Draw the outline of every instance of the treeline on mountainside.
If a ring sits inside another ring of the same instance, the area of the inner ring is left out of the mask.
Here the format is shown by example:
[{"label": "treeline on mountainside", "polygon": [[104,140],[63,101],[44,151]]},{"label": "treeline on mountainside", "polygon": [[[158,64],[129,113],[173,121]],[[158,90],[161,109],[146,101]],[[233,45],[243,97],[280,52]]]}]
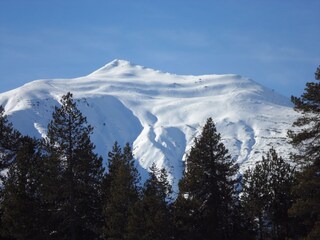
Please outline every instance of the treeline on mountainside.
[{"label": "treeline on mountainside", "polygon": [[[207,119],[200,135],[194,139],[194,143],[185,160],[185,171],[179,183],[179,192],[173,194],[166,170],[153,165],[149,170],[149,177],[142,185],[130,144],[121,147],[116,141],[109,153],[105,168],[101,157],[94,153],[95,146],[90,139],[93,129],[79,110],[72,94],[68,93],[61,98],[61,105],[55,108],[48,126],[47,136],[42,139],[36,139],[23,135],[15,130],[5,114],[4,108],[0,106],[0,239],[11,240],[29,239],[114,240],[164,240],[175,239],[179,240],[278,239],[320,239],[320,82],[309,82],[302,97],[291,97],[296,109],[301,114],[288,132],[288,140],[297,151],[291,157],[295,160],[284,159],[272,148],[251,168],[241,173],[224,145],[212,119]],[[320,80],[320,66],[316,72],[316,80]]]}]

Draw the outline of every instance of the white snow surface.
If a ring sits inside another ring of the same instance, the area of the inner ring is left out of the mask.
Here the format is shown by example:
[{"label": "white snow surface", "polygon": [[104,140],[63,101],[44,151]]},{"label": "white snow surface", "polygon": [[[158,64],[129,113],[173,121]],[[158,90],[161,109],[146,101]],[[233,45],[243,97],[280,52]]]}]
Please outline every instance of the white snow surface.
[{"label": "white snow surface", "polygon": [[107,159],[107,154],[116,140],[123,146],[127,141],[133,145],[133,153],[144,178],[147,169],[155,162],[158,167],[165,167],[170,173],[169,178],[176,191],[178,181],[182,175],[185,157],[193,143],[194,139],[200,132],[208,117],[212,117],[222,138],[231,155],[240,166],[241,171],[254,165],[273,146],[281,156],[287,157],[292,148],[286,141],[286,133],[297,116],[293,109],[289,99],[246,78],[234,74],[220,75],[206,75],[196,76],[165,73],[133,64],[123,60],[115,60],[87,76],[71,79],[38,80],[31,82],[11,91],[0,94],[0,105],[4,106],[7,115],[16,128],[24,134],[37,137],[42,137],[46,135],[46,128],[51,118],[54,107],[59,104],[59,98],[68,92],[72,92],[78,101],[79,108],[94,128],[94,134],[90,137],[96,145],[96,152]]}]

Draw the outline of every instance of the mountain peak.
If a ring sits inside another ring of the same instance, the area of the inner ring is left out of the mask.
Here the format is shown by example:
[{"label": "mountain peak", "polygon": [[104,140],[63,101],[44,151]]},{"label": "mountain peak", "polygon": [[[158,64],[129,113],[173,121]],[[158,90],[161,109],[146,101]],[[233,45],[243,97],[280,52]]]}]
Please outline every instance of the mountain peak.
[{"label": "mountain peak", "polygon": [[201,130],[201,126],[208,117],[213,118],[226,146],[243,171],[261,159],[270,146],[276,146],[286,158],[292,150],[286,141],[287,130],[296,116],[288,99],[248,79],[235,75],[202,75],[198,76],[169,74],[134,64],[125,60],[115,59],[88,76],[71,79],[55,79],[36,81],[9,92],[0,94],[0,104],[5,108],[10,120],[19,131],[26,135],[37,137],[46,136],[46,127],[50,120],[51,112],[58,103],[59,98],[67,92],[72,92],[77,99],[82,99],[79,103],[80,110],[88,117],[88,121],[95,129],[92,139],[96,146],[96,153],[104,156],[116,140],[121,144],[132,143],[134,155],[142,168],[147,169],[155,162],[159,168],[165,167],[170,173],[170,178],[177,190],[178,180],[182,177],[183,167],[182,162],[192,145],[194,137],[198,135]]},{"label": "mountain peak", "polygon": [[110,66],[114,67],[123,66],[132,66],[136,65],[130,62],[130,61],[119,59],[114,59],[114,60],[106,64],[105,66]]},{"label": "mountain peak", "polygon": [[126,60],[116,59],[113,60],[102,67],[90,74],[90,76],[95,75],[107,75],[105,74],[112,75],[121,75],[119,76],[128,75],[125,73],[131,72],[134,68],[138,67],[143,68],[140,66],[138,66]]}]

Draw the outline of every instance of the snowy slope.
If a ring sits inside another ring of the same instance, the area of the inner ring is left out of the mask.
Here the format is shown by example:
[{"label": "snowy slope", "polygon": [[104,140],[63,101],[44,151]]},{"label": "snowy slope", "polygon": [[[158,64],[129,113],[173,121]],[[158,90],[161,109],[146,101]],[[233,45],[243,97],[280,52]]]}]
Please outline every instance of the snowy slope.
[{"label": "snowy slope", "polygon": [[58,104],[60,97],[69,91],[73,93],[75,98],[79,99],[79,107],[95,130],[92,139],[97,146],[96,151],[105,158],[115,140],[122,144],[129,142],[133,144],[134,154],[139,163],[144,169],[148,169],[154,161],[158,167],[166,167],[170,172],[170,178],[175,186],[182,173],[185,154],[189,150],[195,136],[200,133],[202,127],[208,117],[213,118],[222,137],[231,154],[241,166],[242,170],[250,166],[255,162],[260,160],[262,155],[273,145],[284,157],[289,153],[290,147],[286,142],[286,132],[296,116],[288,99],[260,85],[249,79],[236,75],[216,75],[184,76],[165,73],[133,64],[123,60],[115,60],[85,77],[70,79],[38,80],[34,81],[14,90],[0,94],[0,104],[5,107],[6,112],[16,128],[25,134],[39,137],[46,135],[46,127],[51,118],[53,107]]}]

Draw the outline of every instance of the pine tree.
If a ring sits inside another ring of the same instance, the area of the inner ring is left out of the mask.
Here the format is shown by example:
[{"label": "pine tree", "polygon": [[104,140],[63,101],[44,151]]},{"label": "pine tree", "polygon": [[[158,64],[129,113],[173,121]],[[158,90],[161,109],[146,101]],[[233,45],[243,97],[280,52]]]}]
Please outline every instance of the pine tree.
[{"label": "pine tree", "polygon": [[63,201],[63,193],[65,181],[62,177],[63,167],[59,158],[55,153],[51,151],[47,152],[48,148],[47,140],[43,138],[40,142],[40,148],[43,153],[40,168],[39,172],[41,177],[40,181],[41,183],[39,187],[40,196],[42,204],[42,208],[44,220],[41,224],[44,230],[45,239],[52,240],[64,239],[66,234],[63,230],[61,226],[64,220],[64,219],[61,213],[61,204]]},{"label": "pine tree", "polygon": [[131,209],[139,199],[139,190],[137,186],[140,180],[138,172],[135,166],[131,148],[128,143],[123,150],[123,152],[117,142],[115,142],[112,151],[108,153],[109,160],[108,158],[109,171],[106,175],[105,179],[104,188],[105,193],[104,206],[103,210],[105,219],[104,236],[107,239],[118,240],[125,239],[128,234],[128,220]]},{"label": "pine tree", "polygon": [[19,147],[19,142],[21,135],[17,130],[13,129],[12,123],[9,122],[7,117],[4,112],[4,108],[0,105],[0,181],[2,176],[1,172],[9,166],[14,160],[15,153]]},{"label": "pine tree", "polygon": [[[93,129],[87,122],[86,118],[82,115],[75,102],[71,93],[67,93],[61,100],[61,107],[55,107],[52,120],[49,124],[46,142],[47,159],[52,162],[48,164],[48,169],[52,170],[51,174],[58,175],[57,180],[63,184],[57,190],[56,194],[50,193],[48,199],[55,201],[54,204],[48,202],[48,205],[55,206],[58,216],[54,217],[61,220],[60,226],[55,230],[56,234],[61,239],[98,239],[99,235],[99,225],[102,221],[101,187],[103,175],[102,159],[93,152],[95,147],[90,139]],[[50,179],[47,179],[50,186]]]},{"label": "pine tree", "polygon": [[269,159],[270,169],[271,169],[270,176],[270,188],[272,196],[272,200],[270,204],[268,209],[270,218],[272,225],[272,235],[273,239],[284,239],[288,237],[290,233],[290,229],[289,228],[291,221],[288,215],[288,209],[291,207],[293,198],[292,193],[292,189],[294,181],[294,170],[289,163],[285,161],[282,157],[279,157],[274,149],[270,149],[267,159]]},{"label": "pine tree", "polygon": [[168,175],[165,169],[158,170],[154,163],[150,169],[149,178],[145,183],[143,188],[142,199],[136,203],[129,216],[128,231],[127,239],[133,240],[137,239],[144,240],[154,239],[153,240],[171,239],[172,235],[172,229],[171,216],[169,202],[172,191],[170,183],[168,181]]},{"label": "pine tree", "polygon": [[0,105],[0,236],[1,238],[2,227],[3,225],[1,221],[3,212],[2,206],[3,196],[2,198],[3,192],[3,185],[1,184],[3,180],[5,175],[3,174],[4,172],[14,161],[17,149],[19,148],[19,144],[21,135],[17,130],[13,129],[12,123],[9,122],[7,117],[5,114],[4,108]]},{"label": "pine tree", "polygon": [[178,239],[230,239],[234,237],[234,223],[232,217],[235,204],[235,175],[237,169],[227,150],[221,141],[220,134],[217,133],[216,128],[211,118],[209,118],[204,126],[200,137],[196,138],[193,146],[186,159],[186,168],[183,177],[179,183],[179,194],[175,204],[175,221],[178,228]]},{"label": "pine tree", "polygon": [[40,196],[39,187],[41,184],[41,178],[40,171],[42,158],[37,145],[37,141],[28,137],[22,137],[20,147],[17,151],[15,162],[10,165],[8,173],[3,183],[4,187],[3,192],[2,209],[3,213],[2,220],[2,227],[5,235],[18,240],[21,239],[44,239],[43,222],[45,219],[42,213],[41,194]]},{"label": "pine tree", "polygon": [[253,170],[249,169],[244,173],[243,180],[243,186],[242,205],[244,206],[244,210],[247,216],[249,216],[254,227],[255,220],[257,219],[257,229],[252,228],[259,233],[259,239],[264,239],[265,231],[265,223],[264,219],[267,213],[267,206],[271,198],[269,190],[265,186],[268,181],[268,177],[267,164],[265,160],[261,164],[257,164]]},{"label": "pine tree", "polygon": [[[298,175],[297,183],[294,188],[295,200],[290,212],[290,213],[299,223],[296,229],[300,230],[295,233],[299,236],[307,237],[307,239],[319,239],[320,233],[320,150],[320,82],[307,82],[305,90],[301,97],[292,97],[291,99],[295,106],[294,109],[301,114],[293,124],[293,130],[287,131],[292,145],[298,149],[299,153],[293,156],[296,161],[302,165],[302,170]],[[315,80],[320,81],[320,66],[316,69]]]},{"label": "pine tree", "polygon": [[243,179],[243,184],[242,203],[248,216],[251,217],[252,223],[256,219],[258,220],[257,224],[259,239],[267,239],[269,234],[272,239],[285,239],[289,234],[289,223],[288,210],[291,206],[292,201],[291,190],[294,178],[293,169],[280,157],[279,157],[274,149],[270,149],[266,157],[262,157],[262,161],[255,165],[254,169],[250,169],[245,172]]},{"label": "pine tree", "polygon": [[[298,127],[297,131],[291,130],[288,131],[288,135],[290,139],[291,144],[295,147],[299,149],[300,153],[294,155],[295,160],[302,160],[308,163],[314,163],[315,167],[320,165],[320,141],[319,137],[320,131],[320,116],[319,118],[320,110],[320,82],[308,82],[305,89],[305,93],[303,93],[301,97],[296,97],[292,96],[291,99],[295,106],[294,105],[294,110],[302,114],[293,124],[293,128]],[[316,70],[315,76],[316,80],[320,81],[320,66]]]}]

